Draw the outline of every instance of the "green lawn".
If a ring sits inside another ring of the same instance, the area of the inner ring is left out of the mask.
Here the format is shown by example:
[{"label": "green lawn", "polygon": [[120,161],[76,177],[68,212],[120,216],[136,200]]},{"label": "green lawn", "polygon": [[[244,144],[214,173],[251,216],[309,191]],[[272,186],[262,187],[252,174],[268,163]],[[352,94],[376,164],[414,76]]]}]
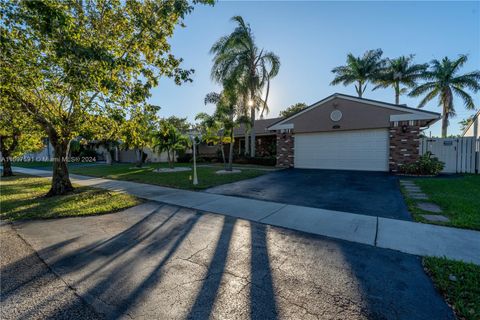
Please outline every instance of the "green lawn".
[{"label": "green lawn", "polygon": [[450,260],[442,258],[427,257],[423,259],[425,268],[432,278],[436,286],[456,312],[457,316],[462,319],[472,320],[480,319],[480,266]]},{"label": "green lawn", "polygon": [[[450,219],[449,223],[442,224],[456,227],[480,230],[480,175],[464,175],[459,177],[429,178],[414,179],[415,182],[429,198],[431,202],[435,203],[441,207],[444,215]],[[429,214],[417,208],[415,205],[418,201],[407,198],[407,204],[416,221],[426,222],[419,214]]]},{"label": "green lawn", "polygon": [[[243,168],[240,173],[236,173],[220,175],[215,173],[220,169],[217,167],[197,167],[197,172],[199,183],[196,187],[192,183],[193,170],[181,172],[163,173],[159,173],[152,171],[156,168],[161,167],[166,167],[169,165],[162,163],[156,163],[154,164],[147,164],[142,168],[135,168],[133,164],[124,164],[102,165],[83,167],[71,167],[69,171],[76,174],[122,180],[132,181],[165,186],[184,189],[203,189],[219,185],[255,177],[267,173],[269,171]],[[176,166],[186,166],[191,167],[191,164],[176,164]]]},{"label": "green lawn", "polygon": [[44,197],[50,187],[50,179],[21,175],[17,175],[12,177],[1,178],[0,183],[0,218],[12,221],[22,219],[51,218],[74,216],[80,216],[104,214],[121,210],[139,204],[141,200],[126,194],[88,187],[77,187],[73,193],[64,196]]}]

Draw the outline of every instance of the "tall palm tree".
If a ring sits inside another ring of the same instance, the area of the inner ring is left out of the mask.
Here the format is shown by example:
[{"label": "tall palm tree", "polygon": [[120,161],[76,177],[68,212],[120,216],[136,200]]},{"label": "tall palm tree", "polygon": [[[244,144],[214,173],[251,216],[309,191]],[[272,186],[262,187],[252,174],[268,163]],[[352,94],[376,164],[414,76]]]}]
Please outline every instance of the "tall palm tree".
[{"label": "tall palm tree", "polygon": [[346,65],[337,67],[331,70],[335,75],[334,80],[329,84],[334,85],[342,83],[345,86],[355,83],[355,88],[358,95],[361,98],[366,89],[368,82],[377,80],[379,73],[384,64],[384,60],[381,59],[383,52],[380,48],[375,50],[367,50],[362,57],[356,57],[350,53],[347,56]]},{"label": "tall palm tree", "polygon": [[392,87],[395,92],[395,104],[400,104],[400,95],[405,93],[408,89],[406,88],[412,88],[416,86],[416,81],[421,78],[428,66],[428,64],[414,64],[413,61],[414,55],[410,55],[408,56],[401,56],[395,59],[386,59],[386,67],[380,72],[378,80],[374,81],[379,84],[372,89]]},{"label": "tall palm tree", "polygon": [[435,59],[431,61],[430,69],[424,72],[422,78],[428,81],[413,89],[409,95],[416,97],[423,95],[425,96],[418,105],[418,109],[424,107],[426,103],[438,96],[438,102],[442,109],[442,137],[446,137],[449,122],[449,118],[455,116],[455,110],[453,100],[454,95],[460,97],[463,101],[467,109],[475,109],[473,98],[464,90],[468,89],[476,93],[480,88],[480,71],[476,70],[468,73],[459,75],[459,69],[467,62],[467,56],[461,54],[457,60],[450,60],[447,56],[440,61]]},{"label": "tall palm tree", "polygon": [[228,135],[229,148],[228,165],[226,165],[224,153],[221,153],[224,159],[225,169],[232,172],[234,136],[234,129],[246,121],[244,114],[243,105],[242,107],[243,101],[239,89],[238,81],[231,80],[223,82],[223,89],[221,93],[212,92],[206,95],[205,100],[205,104],[211,103],[216,105],[216,109],[213,116],[205,119],[216,122],[220,127],[222,144],[221,145],[223,150],[223,142],[225,135]]},{"label": "tall palm tree", "polygon": [[[272,52],[259,49],[255,43],[255,39],[249,24],[246,23],[241,16],[235,16],[231,19],[238,24],[232,33],[221,38],[212,45],[211,52],[214,55],[211,73],[212,79],[219,83],[223,83],[227,80],[232,78],[236,81],[240,83],[241,91],[245,101],[248,101],[246,108],[250,109],[250,127],[253,128],[257,110],[268,111],[268,107],[267,103],[270,86],[270,80],[278,74],[280,65],[279,57]],[[250,154],[255,157],[255,132],[251,129],[251,139]],[[262,100],[262,94],[266,88],[266,96]]]}]

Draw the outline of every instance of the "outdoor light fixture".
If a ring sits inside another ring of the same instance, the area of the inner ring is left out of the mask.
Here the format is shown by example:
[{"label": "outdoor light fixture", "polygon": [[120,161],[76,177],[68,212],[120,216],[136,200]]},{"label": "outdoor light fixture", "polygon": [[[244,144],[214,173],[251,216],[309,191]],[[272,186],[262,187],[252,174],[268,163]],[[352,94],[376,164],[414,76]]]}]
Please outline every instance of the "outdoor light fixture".
[{"label": "outdoor light fixture", "polygon": [[189,133],[189,137],[192,142],[193,148],[193,185],[198,185],[197,171],[196,168],[196,145],[200,143],[202,136],[203,135],[199,132],[194,130],[191,130]]}]

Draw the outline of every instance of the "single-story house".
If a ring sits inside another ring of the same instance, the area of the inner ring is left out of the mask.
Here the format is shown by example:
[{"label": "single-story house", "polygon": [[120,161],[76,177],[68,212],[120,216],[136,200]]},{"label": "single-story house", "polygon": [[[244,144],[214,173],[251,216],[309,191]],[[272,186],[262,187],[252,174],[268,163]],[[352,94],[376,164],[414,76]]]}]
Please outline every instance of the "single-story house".
[{"label": "single-story house", "polygon": [[396,172],[401,165],[416,161],[419,156],[420,133],[441,118],[441,114],[414,108],[336,93],[291,116],[271,124],[267,129],[276,132],[277,167],[353,170],[384,171]]},{"label": "single-story house", "polygon": [[[259,119],[255,120],[253,130],[255,131],[256,149],[256,157],[274,157],[276,154],[276,132],[266,129],[271,125],[279,121],[284,118],[278,117],[277,118],[263,119]],[[234,129],[234,146],[233,150],[236,155],[243,155],[245,151],[245,125],[241,124],[240,126]],[[199,152],[200,156],[216,156],[219,149],[219,147],[215,145],[210,145],[203,143],[199,146]],[[228,153],[229,148],[225,146],[225,151]]]},{"label": "single-story house", "polygon": [[475,115],[472,120],[472,121],[466,128],[462,134],[463,137],[473,137],[480,138],[480,123],[479,125],[480,119],[480,109]]}]

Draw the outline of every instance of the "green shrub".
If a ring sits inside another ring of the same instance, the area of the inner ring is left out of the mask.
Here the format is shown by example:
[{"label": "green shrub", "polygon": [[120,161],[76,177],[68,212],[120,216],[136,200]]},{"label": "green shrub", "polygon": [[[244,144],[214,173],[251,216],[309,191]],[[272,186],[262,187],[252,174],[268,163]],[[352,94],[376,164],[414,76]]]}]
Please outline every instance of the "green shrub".
[{"label": "green shrub", "polygon": [[187,153],[183,152],[183,154],[181,153],[180,152],[177,158],[177,162],[180,163],[185,163],[192,162],[193,157],[191,153]]},{"label": "green shrub", "polygon": [[444,163],[438,160],[438,158],[433,156],[431,152],[428,151],[423,155],[415,162],[410,164],[406,164],[401,167],[401,172],[406,174],[423,175],[438,175],[442,171],[444,167]]}]

